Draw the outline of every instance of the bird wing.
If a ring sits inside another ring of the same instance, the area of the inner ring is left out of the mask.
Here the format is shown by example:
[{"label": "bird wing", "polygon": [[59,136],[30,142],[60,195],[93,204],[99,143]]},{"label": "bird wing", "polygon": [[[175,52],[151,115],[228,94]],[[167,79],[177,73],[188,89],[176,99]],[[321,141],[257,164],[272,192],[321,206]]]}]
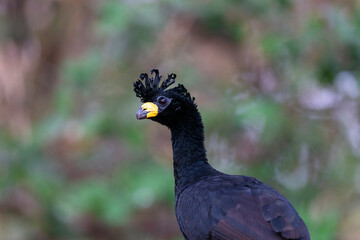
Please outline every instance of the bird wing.
[{"label": "bird wing", "polygon": [[270,222],[272,228],[275,232],[280,233],[286,239],[310,239],[308,231],[305,224],[298,214],[294,208],[284,197],[274,190],[270,188],[260,188],[252,190],[252,194],[261,209],[262,215],[265,221]]},{"label": "bird wing", "polygon": [[293,207],[283,196],[270,187],[254,179],[250,179],[250,184],[244,185],[242,180],[240,188],[235,184],[230,188],[220,190],[222,194],[218,199],[214,201],[210,208],[210,216],[218,220],[217,224],[211,229],[210,235],[210,239],[217,240],[246,240],[265,239],[269,240],[290,239],[306,240],[310,239],[306,226]]}]

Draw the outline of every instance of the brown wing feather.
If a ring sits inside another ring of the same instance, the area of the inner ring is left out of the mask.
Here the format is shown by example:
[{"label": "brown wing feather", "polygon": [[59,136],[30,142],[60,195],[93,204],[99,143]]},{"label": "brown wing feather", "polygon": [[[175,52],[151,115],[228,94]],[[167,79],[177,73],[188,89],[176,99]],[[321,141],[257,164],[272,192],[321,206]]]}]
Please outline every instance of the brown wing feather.
[{"label": "brown wing feather", "polygon": [[261,209],[262,214],[265,220],[271,223],[272,228],[275,232],[280,233],[286,239],[310,239],[308,231],[305,224],[298,214],[294,208],[283,196],[271,189],[254,189],[252,192],[254,197],[259,205]]},{"label": "brown wing feather", "polygon": [[257,239],[278,240],[283,239],[306,240],[310,239],[308,231],[304,223],[297,213],[293,206],[280,194],[273,189],[255,179],[255,182],[246,187],[242,187],[240,191],[233,188],[224,191],[223,196],[218,200],[213,203],[225,213],[212,230],[211,235],[212,239],[224,240],[229,239]]},{"label": "brown wing feather", "polygon": [[192,186],[187,188],[182,194],[177,197],[176,211],[179,224],[184,235],[185,239],[240,240],[284,240],[288,239],[299,240],[308,240],[310,239],[306,226],[290,203],[280,194],[273,189],[254,178],[242,176],[237,176],[222,175],[205,179]]},{"label": "brown wing feather", "polygon": [[283,239],[279,233],[274,232],[269,222],[265,221],[257,201],[255,201],[251,188],[239,191],[231,191],[231,194],[222,196],[218,202],[225,207],[227,202],[232,202],[233,207],[233,208],[227,210],[225,216],[221,218],[211,232],[211,239],[218,240],[256,240],[260,239],[275,240]]}]

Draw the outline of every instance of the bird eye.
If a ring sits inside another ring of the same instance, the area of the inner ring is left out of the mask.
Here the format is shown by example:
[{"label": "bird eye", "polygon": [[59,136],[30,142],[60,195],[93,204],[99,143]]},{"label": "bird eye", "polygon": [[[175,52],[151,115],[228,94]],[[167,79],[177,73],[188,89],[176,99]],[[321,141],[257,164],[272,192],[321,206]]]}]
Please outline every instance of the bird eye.
[{"label": "bird eye", "polygon": [[166,98],[161,96],[161,97],[158,98],[158,102],[162,105],[165,105],[167,103],[167,99]]}]

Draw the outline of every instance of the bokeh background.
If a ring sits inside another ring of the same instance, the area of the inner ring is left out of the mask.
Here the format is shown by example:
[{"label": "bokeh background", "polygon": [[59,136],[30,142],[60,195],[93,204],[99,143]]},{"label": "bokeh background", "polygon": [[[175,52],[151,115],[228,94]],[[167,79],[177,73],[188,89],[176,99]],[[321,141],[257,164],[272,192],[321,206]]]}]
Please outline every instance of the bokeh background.
[{"label": "bokeh background", "polygon": [[359,113],[360,47],[360,2],[356,0],[242,0],[199,0],[185,1],[163,0],[0,0],[0,240],[124,240],[182,240],[174,214],[174,199],[170,135],[167,129],[150,121],[136,121],[135,114],[141,104],[132,91],[132,83],[140,74],[158,67],[163,75],[174,72],[195,98],[204,119],[209,162],[226,173],[252,175],[278,189],[293,203],[307,224],[313,240],[360,240],[360,117]]}]

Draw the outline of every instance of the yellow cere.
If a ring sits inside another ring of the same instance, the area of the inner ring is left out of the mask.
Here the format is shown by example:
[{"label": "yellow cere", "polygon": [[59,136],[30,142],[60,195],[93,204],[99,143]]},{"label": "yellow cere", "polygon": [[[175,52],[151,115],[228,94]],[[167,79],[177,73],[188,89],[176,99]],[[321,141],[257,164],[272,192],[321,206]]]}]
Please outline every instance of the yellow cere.
[{"label": "yellow cere", "polygon": [[144,103],[141,107],[143,111],[144,110],[148,112],[146,117],[148,118],[151,117],[155,117],[158,113],[158,106],[151,102],[146,102],[148,103]]}]

